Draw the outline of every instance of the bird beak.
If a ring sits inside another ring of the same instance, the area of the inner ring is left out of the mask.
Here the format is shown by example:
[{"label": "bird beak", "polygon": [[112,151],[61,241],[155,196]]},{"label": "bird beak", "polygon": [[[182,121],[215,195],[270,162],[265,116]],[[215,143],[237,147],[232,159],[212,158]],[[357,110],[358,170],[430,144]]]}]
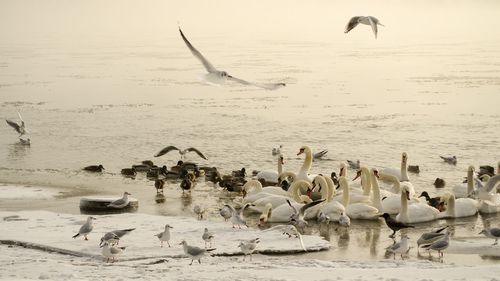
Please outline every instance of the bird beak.
[{"label": "bird beak", "polygon": [[358,178],[360,177],[361,173],[361,171],[358,171],[355,178],[352,179],[352,181],[354,181]]},{"label": "bird beak", "polygon": [[297,152],[297,156],[303,153],[304,153],[304,149],[300,149],[298,153]]},{"label": "bird beak", "polygon": [[409,201],[410,199],[409,193],[407,190],[406,192],[406,196]]}]

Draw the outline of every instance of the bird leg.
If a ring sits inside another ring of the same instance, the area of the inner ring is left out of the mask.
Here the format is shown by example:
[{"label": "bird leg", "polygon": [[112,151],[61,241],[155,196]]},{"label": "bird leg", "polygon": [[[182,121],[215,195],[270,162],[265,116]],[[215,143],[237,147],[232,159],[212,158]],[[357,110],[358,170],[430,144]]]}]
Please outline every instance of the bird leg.
[{"label": "bird leg", "polygon": [[87,240],[88,241],[87,235],[84,235],[84,240]]},{"label": "bird leg", "polygon": [[397,232],[393,230],[393,232],[390,236],[389,234],[389,238],[395,238],[396,233]]},{"label": "bird leg", "polygon": [[161,242],[161,247],[163,247],[163,241],[159,241]]},{"label": "bird leg", "polygon": [[495,240],[494,244],[491,245],[497,245],[498,243],[498,238],[496,239]]},{"label": "bird leg", "polygon": [[171,247],[171,244],[170,246],[169,241],[167,241],[168,246]]},{"label": "bird leg", "polygon": [[198,259],[199,264],[201,264],[201,259]]},{"label": "bird leg", "polygon": [[193,265],[192,264],[194,260],[193,258],[191,262],[189,265]]}]

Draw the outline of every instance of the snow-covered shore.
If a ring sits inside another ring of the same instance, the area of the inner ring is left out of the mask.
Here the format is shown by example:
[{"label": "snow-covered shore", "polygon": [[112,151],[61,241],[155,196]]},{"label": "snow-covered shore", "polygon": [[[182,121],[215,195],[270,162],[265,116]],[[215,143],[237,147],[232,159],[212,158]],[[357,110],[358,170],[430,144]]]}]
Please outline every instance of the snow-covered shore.
[{"label": "snow-covered shore", "polygon": [[[0,244],[0,279],[5,280],[25,279],[76,280],[126,280],[130,279],[153,280],[163,279],[174,280],[371,280],[462,280],[466,279],[481,280],[494,280],[500,273],[500,267],[495,265],[471,266],[445,264],[423,260],[342,261],[309,259],[299,255],[270,255],[256,254],[250,262],[248,256],[244,263],[237,244],[242,240],[260,237],[262,242],[257,249],[262,253],[285,253],[303,251],[297,238],[288,238],[279,231],[263,231],[255,229],[233,229],[230,222],[219,220],[205,220],[201,221],[188,217],[171,217],[140,214],[121,214],[97,216],[93,232],[89,236],[89,242],[79,238],[72,240],[71,236],[76,233],[87,216],[80,215],[61,214],[43,211],[27,211],[23,212],[0,212],[2,218],[16,216],[13,220],[0,220],[1,229],[0,236],[1,241],[21,241],[31,243],[41,247],[53,247],[65,250],[78,255],[55,253],[12,245]],[[108,231],[132,227],[137,228],[132,233],[124,237],[119,245],[128,247],[115,263],[109,265],[103,261],[98,243],[101,236]],[[184,256],[179,242],[184,239],[193,245],[203,246],[202,233],[205,226],[215,233],[214,256],[203,257],[201,264],[195,263],[190,267],[190,260]],[[154,235],[162,230],[165,223],[173,225],[171,247],[160,248],[158,239]],[[304,243],[308,250],[328,249],[331,245],[320,237],[303,235]],[[481,243],[491,243],[489,239]]]}]

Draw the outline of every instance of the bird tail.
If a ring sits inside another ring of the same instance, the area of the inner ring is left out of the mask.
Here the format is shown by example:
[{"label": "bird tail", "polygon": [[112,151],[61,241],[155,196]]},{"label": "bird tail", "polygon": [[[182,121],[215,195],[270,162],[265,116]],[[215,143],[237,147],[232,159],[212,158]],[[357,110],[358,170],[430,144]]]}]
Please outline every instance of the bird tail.
[{"label": "bird tail", "polygon": [[128,229],[124,229],[123,231],[127,232],[127,233],[132,231],[136,229],[137,228],[132,228]]},{"label": "bird tail", "polygon": [[128,247],[124,246],[123,247],[119,247],[119,249],[124,250]]},{"label": "bird tail", "polygon": [[74,238],[75,238],[79,236],[81,234],[79,233],[78,233],[73,236],[71,237]]},{"label": "bird tail", "polygon": [[216,250],[216,248],[209,248],[211,249],[206,249],[207,252],[210,252]]}]

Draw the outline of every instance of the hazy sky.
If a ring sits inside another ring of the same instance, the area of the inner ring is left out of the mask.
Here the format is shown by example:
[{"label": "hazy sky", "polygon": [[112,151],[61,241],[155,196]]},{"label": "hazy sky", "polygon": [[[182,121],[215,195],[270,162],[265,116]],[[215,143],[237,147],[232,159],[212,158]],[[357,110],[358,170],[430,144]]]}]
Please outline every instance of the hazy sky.
[{"label": "hazy sky", "polygon": [[487,40],[500,38],[500,30],[496,28],[500,6],[500,1],[431,0],[425,1],[333,1],[329,0],[313,1],[285,0],[274,1],[264,0],[240,1],[235,0],[203,1],[186,0],[180,1],[152,1],[126,0],[122,1],[94,0],[77,1],[69,0],[0,0],[0,39],[16,42],[29,42],[33,40],[70,41],[78,40],[87,41],[102,40],[102,36],[126,42],[127,38],[156,37],[160,38],[178,36],[176,28],[178,20],[191,36],[215,36],[232,34],[234,38],[252,36],[265,39],[295,37],[299,40],[334,40],[344,38],[343,30],[349,18],[355,15],[372,15],[378,17],[387,27],[381,27],[380,39],[414,42],[434,40]]}]

